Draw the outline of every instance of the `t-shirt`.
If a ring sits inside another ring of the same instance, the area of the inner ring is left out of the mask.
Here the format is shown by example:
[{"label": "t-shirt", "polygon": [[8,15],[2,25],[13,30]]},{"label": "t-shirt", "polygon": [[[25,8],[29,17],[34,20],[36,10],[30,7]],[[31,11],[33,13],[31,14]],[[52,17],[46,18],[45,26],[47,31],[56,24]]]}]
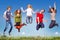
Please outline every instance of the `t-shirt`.
[{"label": "t-shirt", "polygon": [[5,11],[3,16],[6,18],[8,18],[7,22],[8,21],[12,20],[11,19],[11,15],[13,14],[9,11],[7,10]]},{"label": "t-shirt", "polygon": [[39,18],[39,22],[42,23],[43,21],[43,17],[44,17],[43,13],[38,13],[40,12],[36,13],[36,21],[38,24],[38,16]]},{"label": "t-shirt", "polygon": [[20,16],[15,15],[15,22],[20,22],[21,24],[21,18],[22,20],[21,16],[22,18],[21,14]]},{"label": "t-shirt", "polygon": [[51,16],[51,20],[57,20],[55,19],[56,13],[52,13],[50,14]]},{"label": "t-shirt", "polygon": [[26,10],[27,14],[27,16],[32,16],[33,10],[31,8],[27,8]]}]

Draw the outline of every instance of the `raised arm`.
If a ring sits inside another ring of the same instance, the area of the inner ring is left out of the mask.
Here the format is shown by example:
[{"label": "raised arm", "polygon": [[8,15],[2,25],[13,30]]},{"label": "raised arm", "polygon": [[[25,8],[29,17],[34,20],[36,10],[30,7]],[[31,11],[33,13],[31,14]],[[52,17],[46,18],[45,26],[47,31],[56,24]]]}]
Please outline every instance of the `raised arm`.
[{"label": "raised arm", "polygon": [[21,11],[24,12],[25,12],[27,11],[22,8],[24,7],[21,7]]},{"label": "raised arm", "polygon": [[56,10],[56,3],[54,3],[54,7]]},{"label": "raised arm", "polygon": [[38,9],[35,11],[32,10],[33,13],[37,13],[39,10]]},{"label": "raised arm", "polygon": [[51,8],[50,4],[49,7],[50,8]]}]

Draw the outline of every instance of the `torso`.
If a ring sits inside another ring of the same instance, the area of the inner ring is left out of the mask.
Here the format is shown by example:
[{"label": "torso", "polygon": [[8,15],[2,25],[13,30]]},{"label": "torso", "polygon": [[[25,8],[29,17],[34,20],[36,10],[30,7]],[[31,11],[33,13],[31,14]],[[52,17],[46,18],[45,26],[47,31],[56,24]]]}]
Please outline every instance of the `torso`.
[{"label": "torso", "polygon": [[7,21],[11,20],[11,12],[10,11],[6,11],[6,17],[9,19]]},{"label": "torso", "polygon": [[37,13],[37,17],[39,17],[39,21],[42,22],[43,22],[43,14]]},{"label": "torso", "polygon": [[33,13],[31,8],[28,8],[27,11],[27,16],[32,16],[32,12]]},{"label": "torso", "polygon": [[56,13],[51,13],[51,20],[55,20]]}]

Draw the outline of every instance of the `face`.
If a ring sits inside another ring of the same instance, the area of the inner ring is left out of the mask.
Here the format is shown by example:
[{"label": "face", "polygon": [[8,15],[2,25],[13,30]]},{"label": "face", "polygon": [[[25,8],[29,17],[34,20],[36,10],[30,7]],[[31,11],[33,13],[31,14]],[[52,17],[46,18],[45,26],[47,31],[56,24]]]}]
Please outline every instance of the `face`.
[{"label": "face", "polygon": [[29,3],[28,7],[29,9],[31,5]]},{"label": "face", "polygon": [[44,10],[39,11],[42,13],[44,13]]},{"label": "face", "polygon": [[53,9],[51,7],[51,12],[53,12]]},{"label": "face", "polygon": [[9,12],[11,9],[12,8],[8,8]]},{"label": "face", "polygon": [[20,10],[16,11],[19,13],[20,13]]},{"label": "face", "polygon": [[21,15],[19,14],[20,12],[20,10],[17,10],[18,13],[17,16]]}]

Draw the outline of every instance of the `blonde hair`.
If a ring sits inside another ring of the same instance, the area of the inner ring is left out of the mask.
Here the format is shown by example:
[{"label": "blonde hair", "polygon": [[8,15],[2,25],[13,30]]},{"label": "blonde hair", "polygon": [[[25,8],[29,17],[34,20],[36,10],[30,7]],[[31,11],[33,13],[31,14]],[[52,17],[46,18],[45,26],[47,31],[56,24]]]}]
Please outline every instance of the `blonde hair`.
[{"label": "blonde hair", "polygon": [[29,4],[27,5],[31,8],[33,7]]}]

